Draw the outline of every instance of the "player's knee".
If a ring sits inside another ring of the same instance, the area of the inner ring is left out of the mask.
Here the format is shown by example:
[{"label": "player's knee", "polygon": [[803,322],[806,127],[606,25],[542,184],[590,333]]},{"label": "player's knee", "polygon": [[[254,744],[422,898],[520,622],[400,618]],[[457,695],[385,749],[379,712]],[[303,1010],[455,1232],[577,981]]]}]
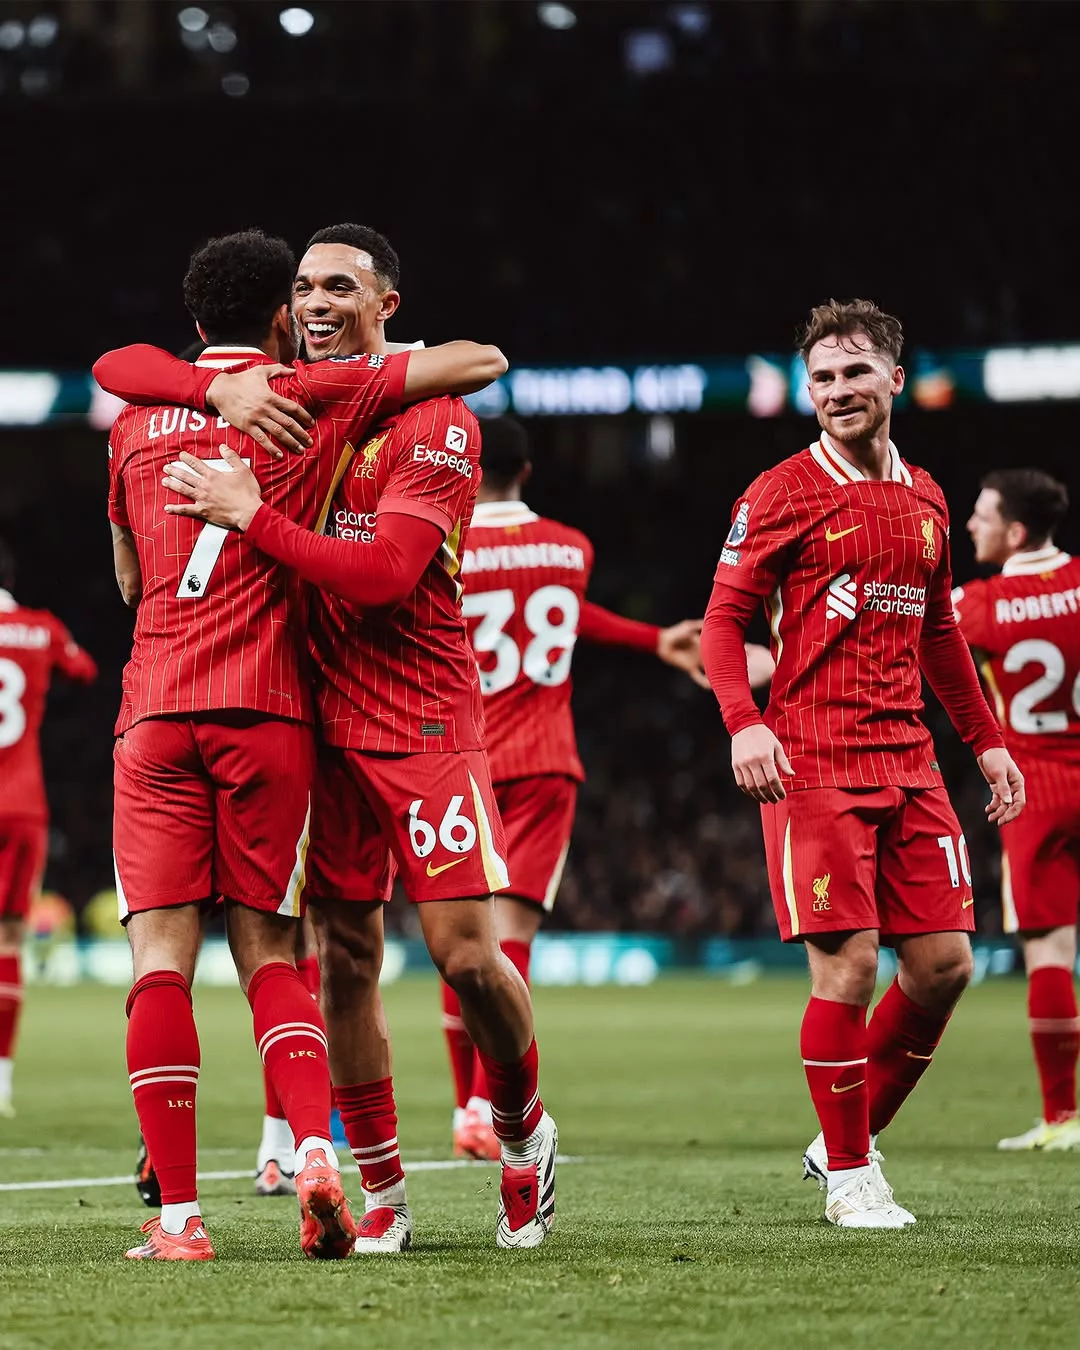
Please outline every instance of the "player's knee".
[{"label": "player's knee", "polygon": [[974,974],[974,963],[971,951],[967,950],[944,956],[927,968],[917,972],[911,981],[916,1002],[944,1013],[951,1009],[966,989]]},{"label": "player's knee", "polygon": [[444,951],[433,951],[431,955],[443,979],[462,999],[482,995],[493,979],[499,950],[495,948],[494,959],[487,945],[477,942],[459,942]]},{"label": "player's knee", "polygon": [[353,1001],[361,990],[377,986],[381,970],[383,955],[383,942],[368,934],[356,933],[333,933],[320,946],[320,964],[322,996],[332,1005]]}]

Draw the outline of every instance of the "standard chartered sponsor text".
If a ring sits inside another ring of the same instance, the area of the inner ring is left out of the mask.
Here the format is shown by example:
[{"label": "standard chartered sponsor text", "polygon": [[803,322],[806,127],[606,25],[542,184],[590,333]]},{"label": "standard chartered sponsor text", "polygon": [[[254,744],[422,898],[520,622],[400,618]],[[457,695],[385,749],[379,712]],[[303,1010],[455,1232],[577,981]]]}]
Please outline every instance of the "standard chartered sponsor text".
[{"label": "standard chartered sponsor text", "polygon": [[903,583],[886,583],[870,581],[863,584],[864,610],[871,610],[883,613],[920,617],[925,615],[926,588]]}]

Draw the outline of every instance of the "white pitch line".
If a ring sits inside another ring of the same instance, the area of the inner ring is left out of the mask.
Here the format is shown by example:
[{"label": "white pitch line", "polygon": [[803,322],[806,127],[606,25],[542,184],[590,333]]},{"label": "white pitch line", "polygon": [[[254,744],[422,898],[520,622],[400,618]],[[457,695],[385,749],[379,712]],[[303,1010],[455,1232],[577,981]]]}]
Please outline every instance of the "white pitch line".
[{"label": "white pitch line", "polygon": [[[127,1174],[122,1176],[31,1181],[0,1184],[0,1192],[40,1191],[73,1188],[86,1189],[122,1185],[134,1185],[134,1174]],[[406,1164],[406,1172],[443,1171],[492,1166],[494,1164],[468,1159],[453,1159],[449,1160],[419,1160]],[[214,1171],[197,1173],[197,1181],[214,1181],[253,1178],[255,1173],[250,1169]],[[559,1155],[556,1160],[558,1164],[584,1162],[583,1157]]]}]

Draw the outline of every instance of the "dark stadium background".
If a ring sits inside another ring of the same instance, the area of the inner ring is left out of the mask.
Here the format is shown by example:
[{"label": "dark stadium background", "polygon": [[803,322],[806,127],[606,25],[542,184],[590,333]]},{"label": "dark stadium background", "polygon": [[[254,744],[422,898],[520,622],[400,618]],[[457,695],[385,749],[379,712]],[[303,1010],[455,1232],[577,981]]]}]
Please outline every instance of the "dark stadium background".
[{"label": "dark stadium background", "polygon": [[[1072,4],[998,3],[662,3],[591,0],[554,7],[502,0],[305,3],[316,23],[299,38],[282,31],[279,3],[202,3],[208,21],[191,36],[170,0],[34,0],[0,4],[0,267],[8,321],[0,327],[0,367],[83,371],[108,346],[145,339],[179,350],[192,336],[178,293],[187,254],[208,236],[257,223],[300,246],[316,227],[349,218],[389,234],[403,258],[403,305],[392,338],[496,340],[514,365],[696,360],[786,350],[806,309],[828,296],[866,295],[903,317],[910,347],[934,350],[1080,340],[1075,170],[1077,115]],[[588,779],[555,924],[585,928],[752,934],[772,931],[756,811],[732,788],[726,738],[713,700],[647,658],[578,648],[575,703]],[[702,613],[733,500],[753,474],[810,440],[812,422],[790,415],[760,421],[734,409],[673,416],[674,454],[652,455],[644,416],[529,418],[537,469],[529,504],[586,530],[597,547],[594,600],[662,623]],[[102,665],[93,691],[55,689],[43,736],[54,823],[47,884],[79,905],[110,882],[111,730],[131,622],[114,588],[105,511],[105,435],[76,418],[38,428],[0,428],[0,527],[21,560],[20,599],[56,610]],[[1032,463],[1074,480],[1076,404],[1040,403],[903,411],[894,432],[903,454],[939,477],[951,505],[956,578],[974,574],[963,522],[986,469]],[[969,838],[981,930],[996,931],[997,854],[974,764],[931,708],[944,768]],[[547,26],[553,8],[572,11],[573,27]],[[1075,517],[1059,542],[1080,549]]]}]

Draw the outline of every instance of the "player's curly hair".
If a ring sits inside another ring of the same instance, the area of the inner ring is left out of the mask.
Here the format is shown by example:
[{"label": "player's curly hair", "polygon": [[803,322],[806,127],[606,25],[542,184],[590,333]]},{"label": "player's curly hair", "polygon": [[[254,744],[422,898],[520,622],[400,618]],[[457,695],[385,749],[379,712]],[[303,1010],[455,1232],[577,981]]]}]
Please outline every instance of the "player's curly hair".
[{"label": "player's curly hair", "polygon": [[512,485],[531,461],[527,433],[520,422],[509,416],[483,418],[480,423],[481,437],[480,463],[485,483],[502,490]]},{"label": "player's curly hair", "polygon": [[1000,512],[1006,522],[1018,522],[1025,527],[1030,545],[1041,545],[1050,538],[1068,510],[1069,500],[1066,486],[1045,472],[1034,467],[990,472],[982,480],[980,487],[998,492],[1000,500]]},{"label": "player's curly hair", "polygon": [[805,362],[814,344],[828,337],[843,337],[861,333],[867,336],[875,350],[889,357],[894,364],[898,363],[903,343],[903,330],[900,320],[878,308],[871,300],[855,299],[844,302],[832,299],[813,308],[807,321],[796,337],[797,349]]},{"label": "player's curly hair", "polygon": [[396,252],[386,237],[371,227],[353,223],[344,223],[323,228],[312,235],[307,244],[308,248],[318,244],[340,244],[370,253],[374,265],[373,271],[383,290],[397,290],[400,277],[400,262]]},{"label": "player's curly hair", "polygon": [[268,235],[257,229],[252,229],[211,239],[191,256],[183,284],[184,303],[203,330],[209,343],[260,344],[266,337],[274,315],[281,305],[290,305],[296,266],[295,254],[285,240]]},{"label": "player's curly hair", "polygon": [[15,561],[13,553],[2,537],[0,537],[0,588],[9,592],[13,590],[15,579]]}]

